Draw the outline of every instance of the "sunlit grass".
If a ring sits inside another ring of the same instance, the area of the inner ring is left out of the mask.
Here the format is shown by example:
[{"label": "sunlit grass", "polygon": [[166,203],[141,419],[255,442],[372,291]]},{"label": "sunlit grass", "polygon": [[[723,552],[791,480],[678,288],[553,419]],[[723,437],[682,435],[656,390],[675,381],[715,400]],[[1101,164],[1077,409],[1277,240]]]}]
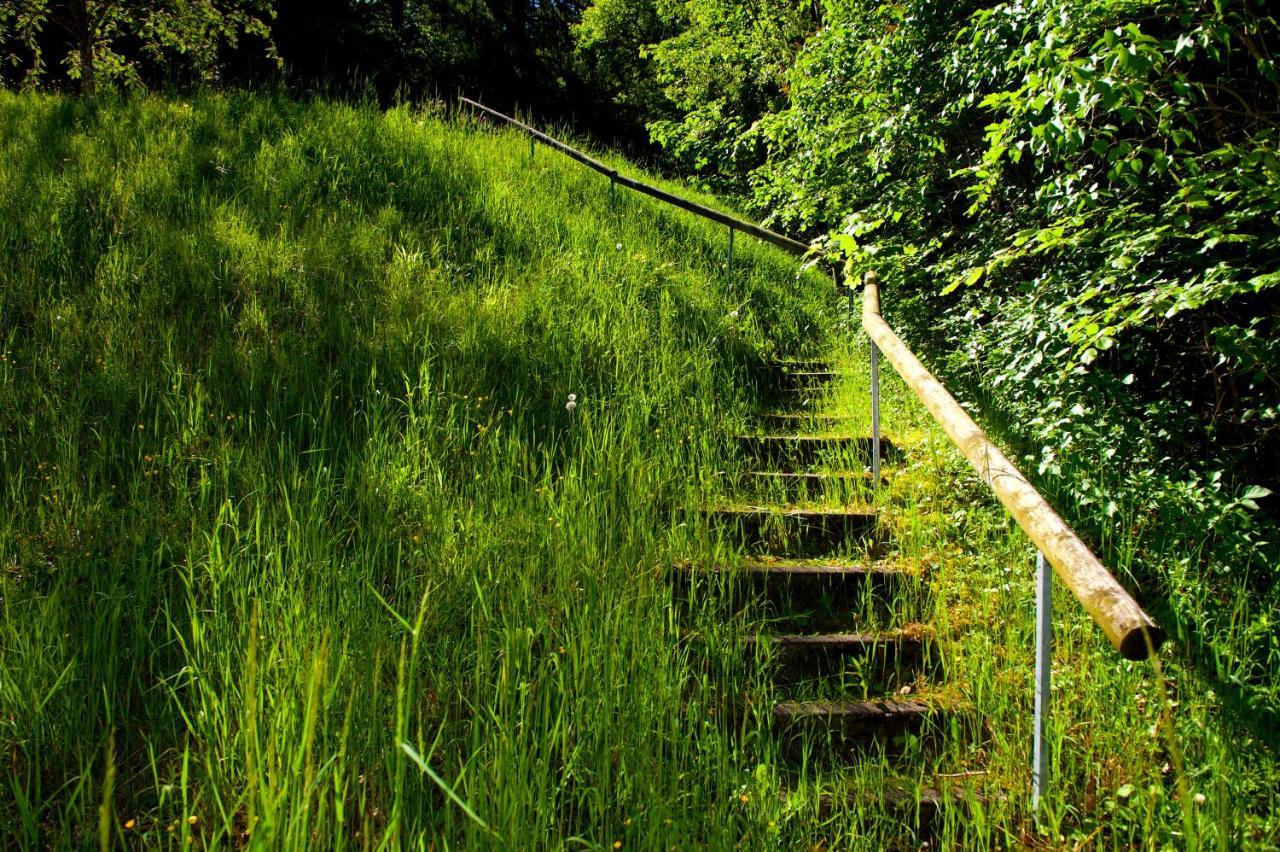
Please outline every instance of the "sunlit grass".
[{"label": "sunlit grass", "polygon": [[[0,712],[2,833],[25,848],[129,842],[159,846],[604,848],[877,847],[914,842],[917,825],[874,795],[892,777],[917,785],[973,787],[993,795],[981,811],[949,809],[938,841],[1002,847],[1034,838],[1027,808],[1032,552],[903,388],[886,371],[885,427],[906,449],[879,489],[860,479],[807,499],[820,506],[879,505],[883,554],[852,541],[835,557],[892,559],[911,575],[888,592],[869,587],[841,623],[852,631],[930,624],[943,664],[935,673],[854,671],[789,689],[852,698],[908,688],[959,710],[932,739],[838,765],[821,743],[789,760],[770,731],[769,653],[744,654],[744,639],[785,625],[727,571],[673,584],[672,564],[734,566],[742,554],[690,509],[733,498],[774,505],[795,497],[768,486],[744,499],[732,435],[754,427],[762,404],[749,390],[774,356],[826,354],[850,374],[810,403],[867,429],[866,350],[823,276],[797,276],[795,260],[740,239],[726,271],[724,230],[625,192],[612,208],[601,176],[459,116],[242,95],[86,101],[0,95]],[[1179,842],[1184,823],[1161,738],[1148,733],[1163,707],[1149,667],[1120,662],[1064,591],[1059,590],[1054,787],[1045,811],[1050,846],[1102,829],[1104,843]],[[1256,841],[1272,828],[1274,758],[1244,772],[1237,738],[1170,651],[1164,673],[1175,680],[1189,788],[1208,797],[1191,815],[1206,837]],[[821,814],[817,793],[834,788],[868,793]],[[848,470],[863,463],[854,453],[819,461],[818,470]]]}]

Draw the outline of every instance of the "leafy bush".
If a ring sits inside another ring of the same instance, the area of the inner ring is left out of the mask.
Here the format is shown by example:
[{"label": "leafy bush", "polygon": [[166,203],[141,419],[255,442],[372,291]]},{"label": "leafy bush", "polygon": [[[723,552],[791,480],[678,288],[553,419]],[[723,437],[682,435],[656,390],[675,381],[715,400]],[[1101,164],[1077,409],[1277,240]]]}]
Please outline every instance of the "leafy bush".
[{"label": "leafy bush", "polygon": [[[1280,556],[1273,497],[1280,461],[1280,155],[1280,75],[1274,57],[1280,28],[1263,3],[1124,0],[1099,4],[1060,0],[991,4],[910,0],[876,5],[827,3],[778,85],[779,100],[719,118],[695,164],[721,169],[713,183],[746,186],[758,209],[789,229],[826,238],[828,251],[846,258],[851,272],[875,266],[887,280],[886,308],[913,343],[1027,455],[1028,467],[1115,566],[1142,581],[1144,594],[1213,660],[1219,674],[1268,707],[1280,700],[1277,567]],[[695,26],[653,49],[661,74],[671,75],[730,36]],[[680,156],[691,144],[662,120],[653,135]],[[732,36],[760,47],[769,41],[746,23]]]}]

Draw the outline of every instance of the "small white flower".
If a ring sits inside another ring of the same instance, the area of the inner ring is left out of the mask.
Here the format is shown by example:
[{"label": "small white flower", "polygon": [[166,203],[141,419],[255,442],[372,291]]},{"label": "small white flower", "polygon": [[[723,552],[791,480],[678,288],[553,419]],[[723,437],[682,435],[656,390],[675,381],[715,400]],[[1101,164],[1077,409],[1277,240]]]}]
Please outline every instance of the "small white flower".
[{"label": "small white flower", "polygon": [[1196,805],[1203,805],[1206,801],[1206,796],[1202,793],[1195,793],[1194,800]]},{"label": "small white flower", "polygon": [[737,319],[739,316],[739,312],[736,308],[734,310],[730,312],[730,317]]},{"label": "small white flower", "polygon": [[569,393],[565,407],[568,412],[572,414],[576,407],[576,394]]},{"label": "small white flower", "polygon": [[616,250],[621,251],[623,248],[623,244],[619,242],[615,245]]},{"label": "small white flower", "polygon": [[569,402],[576,402],[576,394],[570,393],[567,398]]}]

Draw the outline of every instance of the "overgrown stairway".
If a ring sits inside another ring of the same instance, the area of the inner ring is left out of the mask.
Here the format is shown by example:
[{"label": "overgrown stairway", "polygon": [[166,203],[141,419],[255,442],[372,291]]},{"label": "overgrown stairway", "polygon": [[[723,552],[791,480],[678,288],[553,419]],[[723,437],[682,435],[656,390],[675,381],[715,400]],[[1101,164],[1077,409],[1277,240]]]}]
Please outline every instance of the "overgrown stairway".
[{"label": "overgrown stairway", "polygon": [[[834,778],[852,763],[867,759],[887,762],[922,753],[952,708],[930,687],[941,671],[931,629],[909,615],[911,601],[921,602],[927,578],[883,555],[893,550],[886,539],[870,471],[871,439],[852,432],[857,422],[845,416],[819,414],[827,383],[853,380],[822,362],[781,362],[761,393],[774,409],[758,418],[754,432],[732,436],[738,453],[747,464],[724,503],[704,510],[706,518],[737,538],[747,556],[742,565],[722,567],[736,581],[752,585],[766,603],[767,633],[746,642],[751,652],[764,654],[779,698],[770,709],[770,731],[781,757],[793,765],[820,767]],[[876,793],[888,809],[915,809],[921,826],[933,817],[947,798],[929,787],[883,785]],[[819,793],[819,808],[829,810],[839,796],[854,795],[834,783]],[[881,439],[882,460],[898,455],[893,441]]]}]

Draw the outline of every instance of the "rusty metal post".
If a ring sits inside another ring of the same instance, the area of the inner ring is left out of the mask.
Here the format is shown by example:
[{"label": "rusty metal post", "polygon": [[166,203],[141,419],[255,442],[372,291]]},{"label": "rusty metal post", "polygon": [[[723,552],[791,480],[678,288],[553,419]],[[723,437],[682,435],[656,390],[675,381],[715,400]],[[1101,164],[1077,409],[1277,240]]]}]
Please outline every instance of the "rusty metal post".
[{"label": "rusty metal post", "polygon": [[1038,551],[1036,565],[1036,646],[1032,786],[1032,805],[1033,813],[1037,812],[1047,785],[1047,745],[1045,741],[1045,730],[1050,698],[1051,678],[1051,659],[1052,573],[1043,553]]}]

